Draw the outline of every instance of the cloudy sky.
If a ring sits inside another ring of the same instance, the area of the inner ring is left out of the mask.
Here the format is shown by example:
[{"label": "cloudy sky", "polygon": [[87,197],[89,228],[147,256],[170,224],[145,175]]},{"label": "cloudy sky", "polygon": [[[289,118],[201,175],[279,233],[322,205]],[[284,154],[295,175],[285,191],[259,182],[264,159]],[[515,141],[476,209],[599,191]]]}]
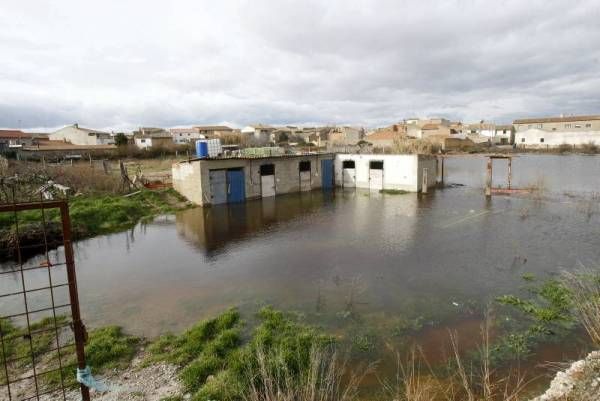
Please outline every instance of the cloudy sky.
[{"label": "cloudy sky", "polygon": [[226,123],[238,126],[251,123],[348,123],[379,127],[412,116],[440,116],[466,121],[485,119],[503,123],[522,116],[600,113],[600,0],[495,0],[289,1],[285,0],[209,1],[151,1],[115,0],[91,1],[1,0],[0,11],[0,127],[45,128],[74,123],[97,128],[128,129],[139,125],[162,126]]}]

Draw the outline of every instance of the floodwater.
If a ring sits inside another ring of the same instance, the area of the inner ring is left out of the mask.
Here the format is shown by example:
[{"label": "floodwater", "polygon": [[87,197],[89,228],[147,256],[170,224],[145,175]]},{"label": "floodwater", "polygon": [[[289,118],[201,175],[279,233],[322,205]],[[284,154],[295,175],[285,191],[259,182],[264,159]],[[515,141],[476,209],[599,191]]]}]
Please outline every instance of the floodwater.
[{"label": "floodwater", "polygon": [[[446,183],[458,184],[426,194],[387,195],[344,189],[329,193],[317,191],[207,208],[190,209],[140,225],[128,231],[78,242],[75,248],[80,301],[85,322],[91,327],[108,324],[122,325],[130,332],[151,337],[167,331],[177,331],[233,305],[245,312],[254,312],[264,304],[301,313],[307,321],[348,337],[362,339],[366,349],[374,342],[380,350],[394,346],[395,336],[407,320],[419,322],[414,339],[426,347],[431,358],[444,346],[448,327],[458,331],[462,344],[475,345],[482,311],[497,295],[522,293],[525,283],[522,277],[526,272],[542,278],[582,266],[596,266],[600,258],[600,197],[600,156],[539,156],[527,155],[513,159],[513,187],[536,187],[541,191],[531,196],[496,196],[489,200],[483,196],[486,160],[480,156],[453,157],[446,160]],[[504,185],[506,164],[500,161],[494,165],[494,184]],[[560,347],[547,355],[572,357],[583,351],[575,347]],[[27,284],[32,286],[46,278],[41,271],[28,272]],[[2,293],[20,283],[18,275],[0,283]],[[2,304],[3,311],[17,306],[18,299]],[[27,263],[34,265],[41,260],[35,258]],[[61,259],[60,250],[51,257]]]}]

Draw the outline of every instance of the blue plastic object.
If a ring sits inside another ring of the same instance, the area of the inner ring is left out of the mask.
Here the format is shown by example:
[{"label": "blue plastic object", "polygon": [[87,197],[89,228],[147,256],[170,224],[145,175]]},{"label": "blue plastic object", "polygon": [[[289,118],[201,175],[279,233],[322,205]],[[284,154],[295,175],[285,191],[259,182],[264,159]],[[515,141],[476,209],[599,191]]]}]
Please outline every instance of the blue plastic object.
[{"label": "blue plastic object", "polygon": [[77,369],[77,382],[84,385],[89,388],[95,390],[99,392],[106,392],[110,390],[110,389],[104,382],[98,381],[92,376],[90,368],[87,365],[85,369]]},{"label": "blue plastic object", "polygon": [[197,141],[196,144],[196,156],[199,158],[206,158],[209,156],[208,149],[208,143],[205,141]]}]

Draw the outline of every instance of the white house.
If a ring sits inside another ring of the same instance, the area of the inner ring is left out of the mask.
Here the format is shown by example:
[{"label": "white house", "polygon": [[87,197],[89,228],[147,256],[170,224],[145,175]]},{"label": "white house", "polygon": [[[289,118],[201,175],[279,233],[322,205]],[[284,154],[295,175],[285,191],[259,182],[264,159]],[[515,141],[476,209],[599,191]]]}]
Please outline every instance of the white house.
[{"label": "white house", "polygon": [[336,185],[346,188],[361,188],[373,190],[400,190],[412,192],[422,191],[425,180],[428,188],[436,185],[437,169],[437,161],[435,157],[431,156],[411,154],[336,154],[335,161],[335,179]]},{"label": "white house", "polygon": [[537,128],[520,130],[515,133],[515,144],[519,147],[533,147],[531,148],[557,147],[563,145],[580,146],[590,144],[600,145],[600,131],[548,131]]},{"label": "white house", "polygon": [[76,122],[75,124],[62,128],[50,134],[49,135],[49,140],[54,141],[62,141],[70,143],[74,145],[108,145],[115,144],[114,138],[110,133],[81,127],[80,128]]}]

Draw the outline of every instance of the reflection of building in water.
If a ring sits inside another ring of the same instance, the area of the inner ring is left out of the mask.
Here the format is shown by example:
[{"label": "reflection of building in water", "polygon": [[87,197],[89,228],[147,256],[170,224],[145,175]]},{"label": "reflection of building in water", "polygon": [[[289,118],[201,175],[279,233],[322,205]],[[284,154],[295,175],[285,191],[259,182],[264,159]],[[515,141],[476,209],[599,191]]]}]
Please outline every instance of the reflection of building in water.
[{"label": "reflection of building in water", "polygon": [[333,193],[315,191],[305,193],[260,199],[237,204],[219,205],[208,208],[196,208],[179,212],[176,216],[176,224],[178,233],[192,243],[209,253],[224,247],[230,242],[249,239],[259,233],[271,230],[280,223],[298,218],[318,210],[325,204],[333,200]]}]

